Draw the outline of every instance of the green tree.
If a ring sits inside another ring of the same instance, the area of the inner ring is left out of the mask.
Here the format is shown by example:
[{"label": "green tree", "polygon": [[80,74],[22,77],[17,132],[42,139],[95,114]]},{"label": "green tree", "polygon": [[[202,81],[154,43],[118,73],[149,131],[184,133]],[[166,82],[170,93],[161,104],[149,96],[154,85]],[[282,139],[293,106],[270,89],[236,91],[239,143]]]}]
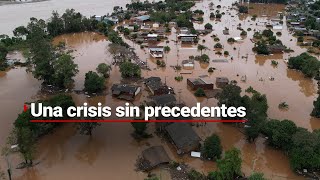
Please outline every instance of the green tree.
[{"label": "green tree", "polygon": [[290,57],[288,63],[288,67],[292,69],[296,69],[301,71],[305,76],[309,77],[313,77],[317,75],[319,71],[320,66],[320,62],[314,57],[306,53],[303,53],[299,55],[294,57]]},{"label": "green tree", "polygon": [[197,61],[199,59],[201,63],[209,63],[210,61],[210,59],[208,55],[207,54],[203,54],[199,57],[200,58],[196,57]]},{"label": "green tree", "polygon": [[246,6],[240,6],[242,5],[238,6],[239,10],[239,13],[248,13],[248,7]]},{"label": "green tree", "polygon": [[6,47],[1,43],[0,44],[0,71],[5,70],[5,69],[7,66],[6,61],[5,61],[8,51]]},{"label": "green tree", "polygon": [[30,128],[28,127],[21,127],[16,130],[17,142],[17,143],[19,147],[19,151],[22,155],[27,165],[32,165],[33,163],[34,156],[35,150],[35,138]]},{"label": "green tree", "polygon": [[73,9],[67,9],[63,15],[62,14],[62,18],[64,22],[65,29],[65,33],[80,32],[84,30],[86,30],[85,29],[82,23],[82,18],[83,18],[81,14],[77,12]]},{"label": "green tree", "polygon": [[293,140],[293,144],[289,152],[290,166],[291,164],[292,169],[296,170],[298,169],[300,170],[305,169],[312,170],[319,169],[320,165],[320,136],[319,134],[316,130],[312,133],[305,129],[301,128],[299,128],[297,132],[293,135],[292,140]]},{"label": "green tree", "polygon": [[130,30],[127,28],[126,27],[123,31],[124,35],[127,36],[130,34]]},{"label": "green tree", "polygon": [[209,23],[208,23],[206,24],[205,24],[204,28],[205,26],[205,30],[206,29],[212,30],[213,26]]},{"label": "green tree", "polygon": [[214,134],[210,136],[205,139],[202,151],[203,158],[204,157],[208,159],[215,160],[220,159],[222,152],[221,140],[220,139],[218,135]]},{"label": "green tree", "polygon": [[269,29],[265,29],[264,31],[263,29],[262,35],[266,37],[272,37],[274,33],[273,32],[273,31]]},{"label": "green tree", "polygon": [[112,70],[111,66],[105,63],[101,63],[97,66],[96,70],[98,73],[102,75],[106,78],[108,78],[110,74],[111,68]]},{"label": "green tree", "polygon": [[262,130],[262,131],[265,135],[269,137],[268,140],[269,144],[274,147],[279,148],[286,150],[289,150],[292,146],[292,135],[296,133],[297,129],[296,125],[291,121],[287,120],[280,121],[278,120],[269,120],[264,126]]},{"label": "green tree", "polygon": [[298,42],[303,42],[304,40],[305,39],[301,36],[300,35],[297,39]]},{"label": "green tree", "polygon": [[127,61],[123,62],[120,66],[120,69],[121,75],[123,78],[140,77],[141,75],[141,70],[140,66],[131,62]]},{"label": "green tree", "polygon": [[204,97],[205,95],[205,93],[203,89],[202,88],[198,88],[194,94],[196,97]]},{"label": "green tree", "polygon": [[64,22],[63,20],[59,15],[57,11],[53,11],[52,14],[51,18],[47,24],[47,29],[49,34],[53,37],[57,36],[58,35],[63,34],[65,30],[64,27]]},{"label": "green tree", "polygon": [[142,135],[141,136],[146,134],[147,124],[146,122],[132,122],[131,124],[134,129],[136,134],[138,135]]},{"label": "green tree", "polygon": [[165,52],[169,52],[171,49],[169,46],[165,46],[164,49]]},{"label": "green tree", "polygon": [[92,93],[97,93],[103,91],[105,87],[105,79],[104,77],[100,77],[96,72],[90,71],[85,74],[84,90],[91,94]]},{"label": "green tree", "polygon": [[14,36],[18,37],[22,37],[27,36],[29,32],[28,33],[28,29],[24,26],[20,26],[16,28],[13,30],[13,32]]},{"label": "green tree", "polygon": [[200,44],[197,46],[198,52],[199,50],[202,56],[202,51],[208,49],[206,46]]},{"label": "green tree", "polygon": [[85,135],[93,136],[92,135],[92,133],[95,128],[101,125],[101,123],[95,122],[80,122],[82,123],[77,123],[77,127],[80,133],[80,134]]},{"label": "green tree", "polygon": [[217,13],[216,16],[217,19],[221,19],[222,15],[223,14]]},{"label": "green tree", "polygon": [[189,172],[188,173],[188,179],[191,180],[206,180],[206,179],[205,175],[193,169]]},{"label": "green tree", "polygon": [[97,30],[102,33],[106,32],[108,28],[107,26],[108,26],[106,23],[102,22],[98,22],[97,26]]},{"label": "green tree", "polygon": [[255,172],[253,173],[249,176],[248,180],[266,180],[268,179],[264,178],[264,174],[262,173]]},{"label": "green tree", "polygon": [[266,120],[267,116],[268,104],[266,96],[261,94],[253,89],[247,89],[246,92],[252,92],[252,96],[251,97],[247,96],[243,96],[242,99],[243,104],[246,108],[246,119],[247,117],[248,121],[246,124],[248,127],[245,128],[245,134],[249,142],[253,142],[259,135],[261,128]]},{"label": "green tree", "polygon": [[186,13],[181,14],[177,16],[176,20],[178,27],[186,27],[191,28],[193,27],[193,23],[190,21],[191,17],[191,13],[190,12],[186,12]]},{"label": "green tree", "polygon": [[241,165],[242,161],[240,156],[241,154],[240,150],[234,148],[230,150],[225,152],[225,156],[224,158],[217,161],[218,170],[214,172],[210,172],[208,176],[208,179],[211,180],[227,180],[236,179],[237,176],[241,175]]},{"label": "green tree", "polygon": [[54,74],[53,73],[54,83],[55,85],[64,88],[71,87],[72,83],[74,82],[73,77],[79,72],[78,67],[78,65],[74,63],[73,58],[71,55],[67,54],[62,54],[57,60],[53,62]]},{"label": "green tree", "polygon": [[232,43],[236,42],[236,40],[235,39],[231,37],[232,38],[228,38],[227,41],[227,42]]},{"label": "green tree", "polygon": [[215,17],[215,15],[212,11],[210,14],[210,19],[216,18]]},{"label": "green tree", "polygon": [[267,45],[265,41],[258,41],[255,45],[254,50],[259,54],[268,55],[270,54],[270,50],[269,52]]},{"label": "green tree", "polygon": [[228,84],[230,85],[227,85],[223,88],[221,93],[218,94],[217,98],[219,102],[218,103],[219,107],[220,106],[223,104],[224,104],[228,107],[234,106],[235,107],[239,107],[243,105],[242,98],[240,94],[241,93],[241,89],[239,86]]},{"label": "green tree", "polygon": [[243,30],[240,34],[242,36],[247,36],[247,32]]},{"label": "green tree", "polygon": [[36,79],[41,80],[46,84],[49,84],[53,82],[53,76],[54,72],[53,63],[54,57],[51,42],[47,37],[45,30],[45,22],[42,20],[38,20],[35,18],[31,18],[31,20],[27,27],[29,33],[27,37],[29,40],[28,39],[30,49],[32,56],[31,62],[33,66],[33,74]]},{"label": "green tree", "polygon": [[314,107],[312,111],[311,116],[313,116],[319,118],[320,116],[320,96],[317,97],[319,98],[315,99],[317,100],[313,102]]},{"label": "green tree", "polygon": [[223,48],[222,44],[220,43],[216,43],[214,46],[214,48]]}]

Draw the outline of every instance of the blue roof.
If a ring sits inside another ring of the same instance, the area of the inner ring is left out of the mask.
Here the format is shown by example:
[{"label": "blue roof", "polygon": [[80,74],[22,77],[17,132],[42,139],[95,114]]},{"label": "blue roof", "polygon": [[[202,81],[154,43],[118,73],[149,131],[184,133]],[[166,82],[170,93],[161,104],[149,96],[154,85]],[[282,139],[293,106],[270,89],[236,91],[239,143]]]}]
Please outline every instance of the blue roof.
[{"label": "blue roof", "polygon": [[143,21],[151,19],[150,18],[150,16],[148,15],[142,15],[144,16],[139,16],[135,18],[142,21]]}]

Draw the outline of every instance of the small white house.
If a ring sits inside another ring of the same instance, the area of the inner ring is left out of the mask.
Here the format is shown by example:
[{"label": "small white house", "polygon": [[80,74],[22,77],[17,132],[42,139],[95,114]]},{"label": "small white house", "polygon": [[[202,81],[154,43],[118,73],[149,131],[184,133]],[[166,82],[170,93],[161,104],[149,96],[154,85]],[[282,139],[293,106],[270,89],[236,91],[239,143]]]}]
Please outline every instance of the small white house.
[{"label": "small white house", "polygon": [[153,26],[153,28],[159,28],[160,26],[160,24],[159,23],[155,23],[151,26]]},{"label": "small white house", "polygon": [[148,40],[151,41],[157,41],[158,37],[158,34],[148,34],[147,37]]},{"label": "small white house", "polygon": [[149,47],[149,52],[152,57],[157,58],[162,58],[164,53],[164,50],[163,46],[155,46],[153,47]]}]

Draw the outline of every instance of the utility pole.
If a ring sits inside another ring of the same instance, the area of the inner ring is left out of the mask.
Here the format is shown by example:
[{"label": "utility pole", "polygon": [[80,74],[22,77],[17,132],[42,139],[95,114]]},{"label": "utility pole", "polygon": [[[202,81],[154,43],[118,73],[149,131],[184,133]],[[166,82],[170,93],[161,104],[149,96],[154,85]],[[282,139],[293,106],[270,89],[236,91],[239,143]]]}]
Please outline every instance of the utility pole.
[{"label": "utility pole", "polygon": [[182,90],[181,92],[182,89],[179,89],[178,94],[179,94],[178,99],[179,104],[181,104],[181,96],[180,98]]},{"label": "utility pole", "polygon": [[8,158],[9,154],[8,152],[6,155],[7,156],[5,156],[8,168],[7,171],[9,179],[10,180],[12,180],[12,176],[11,178],[12,174],[11,169],[11,165],[9,161],[9,156]]},{"label": "utility pole", "polygon": [[166,80],[167,76],[165,76],[165,85],[167,85]]}]

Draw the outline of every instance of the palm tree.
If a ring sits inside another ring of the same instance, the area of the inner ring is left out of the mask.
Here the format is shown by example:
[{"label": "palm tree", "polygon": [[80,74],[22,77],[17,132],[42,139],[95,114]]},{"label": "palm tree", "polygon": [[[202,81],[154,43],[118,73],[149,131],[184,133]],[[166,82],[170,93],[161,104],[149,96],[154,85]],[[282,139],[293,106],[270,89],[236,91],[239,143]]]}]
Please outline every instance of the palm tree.
[{"label": "palm tree", "polygon": [[202,51],[208,49],[206,46],[199,44],[197,48],[197,50],[201,52],[201,56],[202,55]]}]

